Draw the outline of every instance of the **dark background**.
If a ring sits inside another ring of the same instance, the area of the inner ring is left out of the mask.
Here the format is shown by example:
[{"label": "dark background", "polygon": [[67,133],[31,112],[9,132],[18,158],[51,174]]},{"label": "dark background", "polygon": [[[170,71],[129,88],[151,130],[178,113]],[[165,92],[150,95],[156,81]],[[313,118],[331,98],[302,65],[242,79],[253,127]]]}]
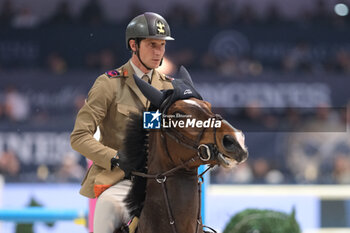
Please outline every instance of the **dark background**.
[{"label": "dark background", "polygon": [[125,47],[125,29],[128,22],[137,15],[145,11],[154,11],[163,15],[170,24],[172,35],[176,40],[167,43],[166,57],[172,68],[166,72],[176,77],[176,68],[183,64],[188,69],[199,91],[232,125],[246,132],[246,140],[250,153],[250,158],[246,163],[232,170],[217,169],[212,173],[211,182],[225,184],[235,183],[252,184],[350,184],[350,138],[348,133],[349,105],[350,42],[349,16],[338,16],[333,9],[337,3],[349,4],[349,1],[323,1],[319,0],[286,2],[281,0],[265,1],[235,1],[231,0],[211,1],[138,1],[95,1],[91,0],[67,1],[37,1],[1,0],[0,5],[0,171],[8,182],[80,182],[84,173],[86,163],[84,158],[71,150],[69,143],[69,134],[73,128],[75,117],[96,77],[109,70],[119,67],[129,59],[130,53]]}]

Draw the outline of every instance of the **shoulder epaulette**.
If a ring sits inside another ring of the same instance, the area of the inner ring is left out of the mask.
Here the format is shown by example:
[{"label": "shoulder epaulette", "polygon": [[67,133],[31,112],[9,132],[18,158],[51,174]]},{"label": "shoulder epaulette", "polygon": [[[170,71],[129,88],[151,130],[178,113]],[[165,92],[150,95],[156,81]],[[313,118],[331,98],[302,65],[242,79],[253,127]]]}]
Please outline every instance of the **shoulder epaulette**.
[{"label": "shoulder epaulette", "polygon": [[110,78],[116,78],[123,77],[127,76],[127,72],[128,74],[127,70],[123,71],[122,72],[115,69],[113,70],[111,70],[104,73]]}]

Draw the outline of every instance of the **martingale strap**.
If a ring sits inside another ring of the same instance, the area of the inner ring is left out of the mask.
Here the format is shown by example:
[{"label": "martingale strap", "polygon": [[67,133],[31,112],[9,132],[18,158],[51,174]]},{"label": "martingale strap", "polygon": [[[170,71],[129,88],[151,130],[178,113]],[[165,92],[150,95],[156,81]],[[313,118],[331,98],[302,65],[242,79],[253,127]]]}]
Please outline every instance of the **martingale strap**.
[{"label": "martingale strap", "polygon": [[196,229],[195,233],[198,233],[199,229],[199,226],[202,225],[201,208],[201,204],[202,188],[201,190],[204,179],[203,181],[203,172],[202,174],[198,176],[198,207],[197,220]]},{"label": "martingale strap", "polygon": [[[172,212],[168,195],[166,184],[167,176],[171,175],[172,174],[177,170],[186,166],[188,163],[196,161],[196,158],[200,158],[198,157],[194,157],[187,161],[183,164],[176,167],[163,173],[156,175],[147,174],[139,172],[132,172],[133,175],[151,179],[154,179],[162,186],[163,194],[167,210],[170,225],[173,233],[177,233],[175,222],[175,219]],[[212,232],[216,233],[217,232],[213,229],[209,227],[202,225],[201,210],[201,195],[202,191],[201,187],[204,181],[204,174],[212,168],[213,168],[213,165],[207,167],[207,169],[197,176],[198,178],[198,202],[199,200],[198,206],[196,230],[195,233],[198,233],[200,225],[209,229],[213,231]]]},{"label": "martingale strap", "polygon": [[[168,216],[169,218],[169,222],[171,226],[173,233],[177,233],[176,227],[175,224],[175,220],[172,213],[171,207],[169,201],[166,185],[165,181],[166,181],[164,178],[164,182],[161,182],[164,198],[166,204]],[[158,179],[157,182],[159,183]]]},{"label": "martingale strap", "polygon": [[[213,233],[217,233],[213,228],[206,226],[202,224],[201,209],[201,205],[202,189],[202,185],[204,182],[204,174],[212,168],[215,166],[213,165],[209,166],[208,167],[208,168],[199,175],[198,176],[198,193],[199,199],[198,197],[199,202],[198,207],[199,205],[198,211],[197,222],[196,229],[196,233],[198,233],[199,229],[199,226],[201,225],[204,227],[202,228],[207,228],[211,230]],[[209,233],[211,232],[205,231],[203,232],[205,233]]]},{"label": "martingale strap", "polygon": [[132,175],[141,176],[139,177],[154,179],[158,180],[159,179],[163,179],[170,175],[171,175],[178,170],[182,168],[184,168],[190,163],[197,161],[199,158],[197,155],[188,160],[184,163],[173,168],[167,171],[160,174],[148,174],[140,172],[132,171]]}]

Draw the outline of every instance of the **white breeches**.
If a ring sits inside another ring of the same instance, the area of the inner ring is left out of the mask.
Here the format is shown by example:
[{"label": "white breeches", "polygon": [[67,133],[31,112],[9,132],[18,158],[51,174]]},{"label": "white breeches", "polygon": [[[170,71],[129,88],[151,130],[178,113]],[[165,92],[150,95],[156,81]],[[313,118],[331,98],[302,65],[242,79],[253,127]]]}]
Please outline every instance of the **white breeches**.
[{"label": "white breeches", "polygon": [[122,223],[127,223],[130,219],[130,217],[123,201],[129,191],[131,187],[131,180],[123,180],[118,183],[112,186],[103,192],[98,198],[96,204],[94,216],[94,233],[113,233],[114,229],[121,227]]}]

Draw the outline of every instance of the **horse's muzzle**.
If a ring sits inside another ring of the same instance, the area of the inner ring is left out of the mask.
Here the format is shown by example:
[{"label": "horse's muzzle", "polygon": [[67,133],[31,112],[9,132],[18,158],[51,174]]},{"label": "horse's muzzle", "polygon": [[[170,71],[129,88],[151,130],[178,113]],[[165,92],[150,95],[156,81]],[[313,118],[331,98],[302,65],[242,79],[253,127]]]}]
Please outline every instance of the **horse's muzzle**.
[{"label": "horse's muzzle", "polygon": [[223,140],[222,138],[222,143],[226,151],[230,152],[234,152],[235,148],[236,141],[235,140],[233,137],[234,136],[228,135],[224,135]]},{"label": "horse's muzzle", "polygon": [[244,162],[248,157],[248,153],[247,149],[245,145],[245,141],[244,134],[240,131],[232,127],[234,129],[234,133],[229,134],[225,134],[221,139],[221,145],[223,150],[219,156],[219,160],[221,164],[225,165],[232,166],[232,164],[234,159],[236,165],[237,164]]}]

